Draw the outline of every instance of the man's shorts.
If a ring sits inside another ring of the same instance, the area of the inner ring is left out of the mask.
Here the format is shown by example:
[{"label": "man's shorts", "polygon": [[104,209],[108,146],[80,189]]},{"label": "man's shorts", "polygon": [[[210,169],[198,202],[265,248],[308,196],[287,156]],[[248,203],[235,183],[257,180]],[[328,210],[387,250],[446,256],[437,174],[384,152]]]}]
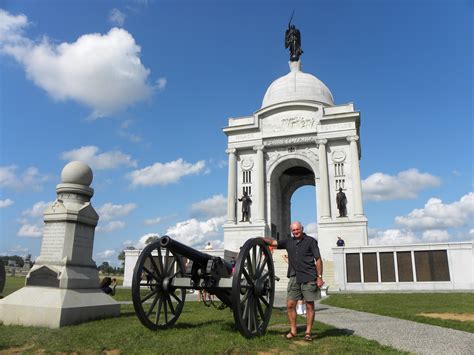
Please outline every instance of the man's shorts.
[{"label": "man's shorts", "polygon": [[296,276],[292,276],[289,280],[287,290],[287,300],[303,300],[310,302],[314,301],[321,298],[319,289],[316,284],[316,281],[311,281],[304,283],[296,283]]}]

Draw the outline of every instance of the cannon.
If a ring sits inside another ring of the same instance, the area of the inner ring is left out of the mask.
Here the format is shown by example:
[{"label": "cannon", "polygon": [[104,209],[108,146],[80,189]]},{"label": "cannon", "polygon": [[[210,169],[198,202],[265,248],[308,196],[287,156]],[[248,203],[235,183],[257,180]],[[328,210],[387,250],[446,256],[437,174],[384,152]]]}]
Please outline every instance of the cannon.
[{"label": "cannon", "polygon": [[231,264],[223,259],[194,249],[164,235],[144,248],[135,265],[132,282],[132,296],[134,308],[137,316],[143,325],[152,330],[165,329],[173,326],[178,319],[184,307],[187,292],[191,290],[205,292],[218,298],[224,306],[232,309],[236,327],[242,335],[248,338],[263,335],[266,331],[271,315],[274,301],[275,279],[274,266],[271,253],[262,239],[256,238],[247,240],[241,249],[237,258],[234,271]]}]

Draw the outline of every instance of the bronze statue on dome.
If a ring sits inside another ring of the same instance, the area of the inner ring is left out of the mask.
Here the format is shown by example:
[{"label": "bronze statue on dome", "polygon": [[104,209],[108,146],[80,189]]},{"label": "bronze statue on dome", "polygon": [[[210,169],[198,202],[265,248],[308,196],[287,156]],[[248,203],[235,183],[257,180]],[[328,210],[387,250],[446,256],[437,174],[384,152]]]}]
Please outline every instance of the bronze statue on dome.
[{"label": "bronze statue on dome", "polygon": [[301,35],[299,30],[293,25],[291,23],[293,17],[294,11],[288,24],[288,28],[285,34],[285,48],[289,48],[290,54],[290,61],[298,61],[303,53],[301,46]]}]

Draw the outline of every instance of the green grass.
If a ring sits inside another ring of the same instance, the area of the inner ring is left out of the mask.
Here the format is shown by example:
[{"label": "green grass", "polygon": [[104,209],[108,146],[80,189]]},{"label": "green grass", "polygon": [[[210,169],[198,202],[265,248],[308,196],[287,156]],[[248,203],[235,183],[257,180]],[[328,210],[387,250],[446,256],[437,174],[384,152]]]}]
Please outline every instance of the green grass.
[{"label": "green grass", "polygon": [[352,309],[356,310],[420,322],[474,333],[474,321],[463,321],[447,320],[425,317],[416,314],[425,313],[474,313],[474,293],[385,293],[383,294],[335,294],[324,300],[320,303],[333,306]]},{"label": "green grass", "polygon": [[[288,328],[285,310],[275,309],[266,336],[251,339],[243,338],[238,331],[234,330],[233,314],[228,309],[220,311],[195,302],[187,302],[181,315],[174,328],[155,332],[143,327],[135,315],[131,305],[122,305],[122,313],[120,317],[89,322],[74,326],[69,326],[58,329],[47,329],[31,327],[7,326],[0,326],[0,349],[10,353],[15,347],[21,351],[34,353],[44,351],[48,353],[56,352],[100,353],[110,350],[119,350],[123,353],[148,354],[155,353],[226,353],[291,352],[333,354],[348,353],[356,354],[369,353],[400,354],[392,348],[382,346],[375,342],[347,334],[343,330],[339,330],[318,322],[315,323],[317,340],[308,344],[301,339],[289,342],[282,337]],[[299,334],[303,335],[304,329]]]},{"label": "green grass", "polygon": [[[304,318],[299,319],[299,340],[286,341],[283,336],[289,329],[285,309],[274,309],[266,336],[246,340],[235,328],[232,312],[228,309],[220,311],[212,307],[206,307],[201,303],[187,301],[180,317],[173,328],[154,332],[144,327],[135,315],[132,305],[122,305],[120,317],[100,320],[54,329],[0,325],[0,352],[9,353],[15,351],[27,353],[47,352],[45,353],[60,352],[98,353],[111,350],[117,350],[123,353],[141,354],[172,353],[257,353],[261,352],[280,353],[296,352],[301,353],[341,354],[372,354],[376,353],[393,354],[403,353],[396,350],[357,336],[350,335],[345,331],[317,322],[314,325],[316,340],[311,343],[303,342],[302,337],[304,333]],[[7,278],[6,292],[10,293],[24,285],[24,279],[20,277]],[[131,294],[129,289],[117,289],[115,299],[130,300]]]}]

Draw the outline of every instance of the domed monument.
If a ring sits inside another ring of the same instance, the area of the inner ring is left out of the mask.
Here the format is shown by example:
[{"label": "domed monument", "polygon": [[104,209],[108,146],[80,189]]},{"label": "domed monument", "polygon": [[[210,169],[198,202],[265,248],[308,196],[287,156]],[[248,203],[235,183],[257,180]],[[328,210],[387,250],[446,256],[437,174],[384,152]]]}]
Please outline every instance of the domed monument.
[{"label": "domed monument", "polygon": [[[330,90],[323,82],[313,75],[302,71],[301,60],[301,34],[292,24],[285,33],[285,44],[290,51],[289,72],[271,83],[264,95],[261,108],[249,116],[228,119],[228,126],[223,129],[228,138],[228,195],[227,220],[224,226],[224,241],[226,250],[236,252],[247,239],[258,236],[271,236],[276,239],[287,238],[290,234],[289,226],[292,219],[298,219],[291,212],[291,197],[298,188],[307,185],[315,186],[316,211],[314,218],[318,225],[318,240],[323,259],[331,261],[333,257],[332,249],[338,236],[343,235],[346,242],[352,246],[363,246],[368,244],[367,222],[363,208],[359,166],[360,152],[360,113],[355,111],[352,103],[336,105]],[[244,195],[251,198],[250,209],[244,212],[241,200]],[[246,218],[242,218],[243,213],[247,214]]]}]

